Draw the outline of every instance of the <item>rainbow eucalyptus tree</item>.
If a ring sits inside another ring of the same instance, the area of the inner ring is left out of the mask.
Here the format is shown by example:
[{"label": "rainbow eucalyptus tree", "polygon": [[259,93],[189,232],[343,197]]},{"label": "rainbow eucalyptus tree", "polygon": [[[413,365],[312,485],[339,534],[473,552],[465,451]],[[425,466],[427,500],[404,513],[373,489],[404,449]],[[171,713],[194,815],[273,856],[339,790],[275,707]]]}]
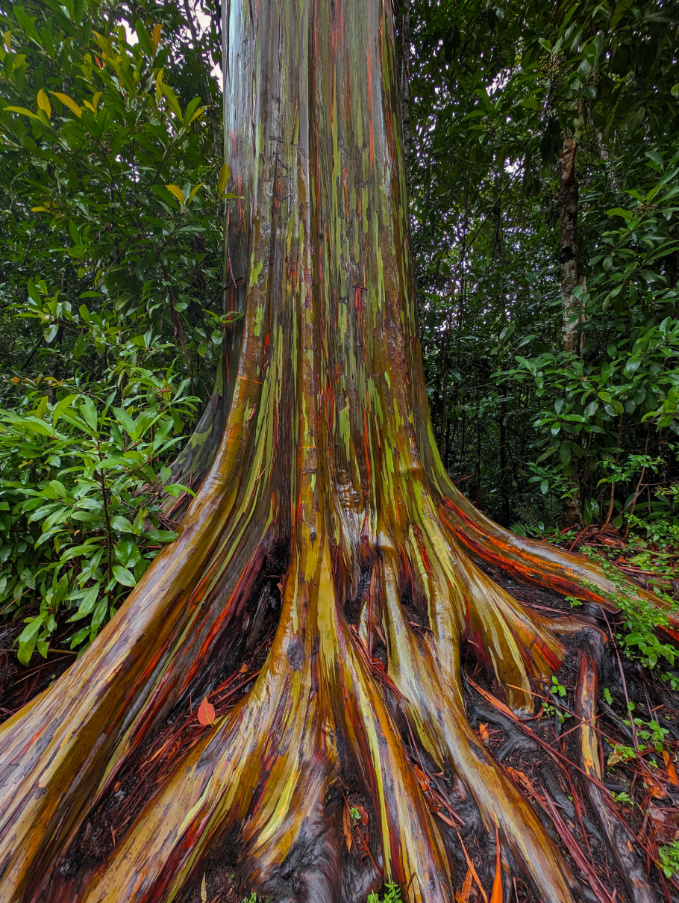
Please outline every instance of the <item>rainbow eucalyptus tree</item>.
[{"label": "rainbow eucalyptus tree", "polygon": [[[342,903],[387,878],[401,885],[406,900],[449,903],[454,897],[448,825],[433,812],[411,752],[465,786],[489,833],[545,901],[568,903],[582,898],[582,889],[526,799],[471,730],[463,696],[460,653],[465,645],[486,669],[514,713],[533,712],[533,683],[548,679],[564,658],[563,637],[580,626],[571,619],[549,620],[516,601],[487,574],[489,564],[521,580],[603,604],[612,589],[604,575],[584,560],[511,535],[480,514],[452,485],[438,455],[430,425],[418,337],[407,219],[392,0],[229,0],[225,5],[225,136],[235,202],[228,215],[228,304],[242,314],[218,391],[182,463],[200,487],[182,519],[179,539],[160,554],[117,616],[62,678],[8,721],[1,730],[0,895],[3,901],[171,901],[184,895],[208,857],[228,847],[251,886],[278,899]],[[177,754],[162,756],[137,808],[104,860],[68,866],[69,850],[94,812],[114,806],[121,774],[131,772],[175,711],[186,711],[251,654],[263,604],[276,604],[276,631],[258,674],[235,704]],[[343,782],[354,782],[371,802],[372,824],[380,849],[366,879],[352,872],[342,830]]]}]

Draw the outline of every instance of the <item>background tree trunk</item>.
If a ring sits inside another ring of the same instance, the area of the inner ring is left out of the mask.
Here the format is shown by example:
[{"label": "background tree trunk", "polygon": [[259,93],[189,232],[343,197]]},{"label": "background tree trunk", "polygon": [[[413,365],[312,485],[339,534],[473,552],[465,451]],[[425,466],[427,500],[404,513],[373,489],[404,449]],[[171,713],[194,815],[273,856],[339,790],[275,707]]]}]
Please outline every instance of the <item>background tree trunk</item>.
[{"label": "background tree trunk", "polygon": [[[578,272],[577,224],[578,218],[579,188],[575,168],[577,148],[577,140],[572,137],[565,137],[559,153],[559,172],[560,180],[559,207],[561,231],[560,236],[560,254],[562,310],[563,322],[563,345],[566,352],[579,353],[580,347],[579,327],[584,320],[581,302],[574,292],[577,286],[583,286],[583,281]],[[574,526],[582,521],[581,487],[579,482],[577,459],[572,457],[571,493],[564,503],[564,520],[566,526]]]}]

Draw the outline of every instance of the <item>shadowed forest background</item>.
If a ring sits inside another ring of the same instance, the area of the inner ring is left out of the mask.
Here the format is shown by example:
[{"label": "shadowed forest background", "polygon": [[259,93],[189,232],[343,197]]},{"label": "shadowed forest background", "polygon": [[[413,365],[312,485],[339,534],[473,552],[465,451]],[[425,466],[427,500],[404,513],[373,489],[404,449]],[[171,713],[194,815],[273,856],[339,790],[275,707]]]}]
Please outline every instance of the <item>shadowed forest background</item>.
[{"label": "shadowed forest background", "polygon": [[[585,551],[618,580],[621,571],[676,605],[679,546],[679,8],[675,2],[512,2],[417,0],[398,6],[404,135],[421,341],[434,434],[446,469],[457,486],[482,511],[514,533]],[[114,615],[162,547],[176,538],[175,528],[194,487],[181,483],[182,459],[201,452],[199,424],[224,376],[222,347],[240,315],[225,312],[224,222],[239,194],[227,190],[230,151],[222,127],[220,9],[201,1],[130,4],[81,0],[0,1],[0,610],[3,634],[0,715],[8,715],[67,668]],[[621,647],[668,688],[679,689],[675,646],[657,633],[657,613],[623,597]],[[679,872],[679,840],[658,830],[655,847],[664,882]],[[649,713],[638,726],[659,756],[669,733]],[[551,705],[567,692],[555,677]]]}]

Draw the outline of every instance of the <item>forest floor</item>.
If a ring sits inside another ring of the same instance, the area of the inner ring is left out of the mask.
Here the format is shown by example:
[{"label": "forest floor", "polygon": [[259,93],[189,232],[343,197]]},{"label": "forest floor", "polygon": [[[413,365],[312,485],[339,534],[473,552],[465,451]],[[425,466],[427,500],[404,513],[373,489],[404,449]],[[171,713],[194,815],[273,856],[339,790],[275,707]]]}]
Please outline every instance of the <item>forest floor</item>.
[{"label": "forest floor", "polygon": [[[468,716],[473,728],[528,798],[575,873],[583,877],[600,903],[621,903],[629,899],[617,865],[612,859],[582,789],[583,775],[575,763],[579,721],[573,709],[578,670],[579,636],[567,643],[567,656],[551,687],[535,695],[535,711],[531,718],[519,719],[501,702],[502,695],[473,658],[465,660],[465,688]],[[679,746],[679,694],[640,663],[617,653],[616,631],[621,628],[609,618],[607,627],[613,652],[602,676],[597,725],[604,767],[604,783],[615,799],[616,816],[629,825],[659,901],[679,902],[679,875],[671,879],[657,866],[660,850],[675,849],[679,860],[679,782],[676,763]],[[199,700],[191,700],[188,711],[172,711],[159,731],[141,748],[133,766],[122,770],[111,792],[96,806],[61,860],[61,874],[73,876],[104,861],[163,774],[163,763],[184,754],[208,728],[198,719]],[[457,903],[487,903],[493,884],[496,859],[495,838],[487,833],[466,790],[453,776],[435,772],[408,738],[404,738],[430,809],[436,814],[454,865]],[[677,597],[679,548],[644,546],[643,552],[610,528],[591,527],[581,533],[558,537],[559,543],[575,550],[592,549],[604,555],[626,575],[651,588],[659,579],[664,590]],[[11,620],[0,627],[0,721],[6,718],[47,687],[74,661],[74,653],[58,651],[59,635],[53,653],[25,668],[17,662],[15,643],[24,623]],[[354,862],[357,874],[381,863],[375,812],[351,768],[346,766],[335,804],[341,813],[346,856]],[[236,844],[232,840],[202,864],[194,884],[182,894],[180,903],[240,903],[255,900],[240,876]],[[219,717],[248,691],[265,660],[273,635],[273,622],[263,643],[246,659],[231,668],[209,699]],[[553,593],[516,583],[497,571],[491,575],[516,598],[545,616],[570,611],[570,602]],[[518,870],[504,877],[504,903],[539,903]]]}]

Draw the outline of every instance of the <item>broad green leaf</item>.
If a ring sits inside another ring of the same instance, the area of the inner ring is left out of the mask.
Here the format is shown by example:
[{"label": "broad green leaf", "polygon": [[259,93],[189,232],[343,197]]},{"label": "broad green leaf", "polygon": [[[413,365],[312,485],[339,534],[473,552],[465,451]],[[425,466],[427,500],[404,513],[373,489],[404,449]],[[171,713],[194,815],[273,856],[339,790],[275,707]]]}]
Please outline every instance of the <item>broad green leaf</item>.
[{"label": "broad green leaf", "polygon": [[7,106],[3,108],[5,112],[12,112],[17,113],[28,116],[39,121],[40,117],[36,115],[36,114],[24,107],[12,106]]},{"label": "broad green leaf", "polygon": [[224,194],[226,187],[230,174],[230,169],[228,164],[224,163],[221,167],[219,172],[218,183],[218,192],[220,196]]},{"label": "broad green leaf", "polygon": [[80,599],[81,599],[77,613],[68,620],[72,621],[78,620],[90,614],[95,607],[99,594],[101,582],[96,582],[94,585],[80,592]]},{"label": "broad green leaf", "polygon": [[130,415],[122,408],[114,407],[113,410],[115,418],[132,439],[136,439],[136,430],[134,421]]},{"label": "broad green leaf", "polygon": [[108,598],[104,595],[99,601],[95,608],[92,616],[90,632],[90,639],[93,640],[98,632],[99,628],[104,621],[108,612]]},{"label": "broad green leaf", "polygon": [[55,427],[64,412],[73,402],[78,396],[77,394],[70,394],[58,402],[54,408],[52,420],[52,426]]},{"label": "broad green leaf", "polygon": [[178,186],[174,184],[167,184],[165,187],[176,197],[183,206],[185,203],[185,198],[182,189]]},{"label": "broad green leaf", "polygon": [[113,574],[118,583],[128,587],[133,587],[136,585],[136,581],[131,571],[126,568],[119,565],[114,565],[112,569]]},{"label": "broad green leaf", "polygon": [[49,100],[45,92],[42,88],[38,91],[37,98],[37,102],[38,108],[44,111],[49,119],[51,116],[52,109]]},{"label": "broad green leaf", "polygon": [[49,436],[53,435],[51,428],[45,422],[34,417],[27,417],[21,418],[14,415],[7,415],[5,419],[15,425],[19,428],[31,431],[42,435]]},{"label": "broad green leaf", "polygon": [[18,661],[26,667],[29,663],[34,650],[38,635],[44,624],[44,614],[31,619],[27,619],[27,625],[18,638]]},{"label": "broad green leaf", "polygon": [[97,414],[96,407],[92,399],[85,397],[80,406],[80,410],[86,423],[94,433],[96,432],[97,426]]},{"label": "broad green leaf", "polygon": [[206,184],[201,182],[192,189],[186,202],[187,206],[188,206],[199,190]]},{"label": "broad green leaf", "polygon": [[64,485],[61,481],[55,479],[50,481],[49,485],[54,491],[57,497],[64,499],[68,499],[68,493]]},{"label": "broad green leaf", "polygon": [[176,95],[172,88],[167,85],[161,80],[156,82],[161,93],[167,101],[169,107],[177,116],[181,121],[182,117],[181,109]]},{"label": "broad green leaf", "polygon": [[73,100],[67,95],[59,92],[51,91],[50,93],[79,118],[82,118],[82,108]]}]

